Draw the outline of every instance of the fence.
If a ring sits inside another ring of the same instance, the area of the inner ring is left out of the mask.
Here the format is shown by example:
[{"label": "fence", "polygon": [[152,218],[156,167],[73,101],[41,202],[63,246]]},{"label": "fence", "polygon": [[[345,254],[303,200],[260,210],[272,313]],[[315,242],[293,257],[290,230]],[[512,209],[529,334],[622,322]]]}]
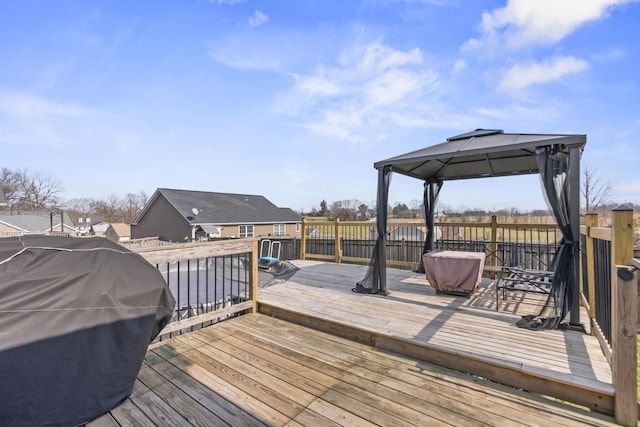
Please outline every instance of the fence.
[{"label": "fence", "polygon": [[638,322],[640,318],[638,311],[638,288],[639,284],[637,271],[640,266],[640,261],[634,258],[633,239],[633,209],[622,206],[612,210],[612,227],[599,227],[599,220],[596,214],[586,214],[581,230],[583,256],[582,261],[581,295],[582,303],[588,310],[592,333],[597,337],[612,368],[614,386],[616,391],[615,406],[616,420],[621,424],[635,426],[638,414],[637,399],[637,345],[636,338]]},{"label": "fence", "polygon": [[156,248],[162,246],[176,245],[173,243],[161,240],[159,237],[145,237],[147,238],[129,239],[131,240],[120,241],[119,244],[132,250],[136,250],[144,248]]},{"label": "fence", "polygon": [[257,282],[258,242],[254,239],[240,239],[214,242],[182,244],[133,249],[160,271],[176,300],[176,309],[172,320],[161,332],[160,336],[175,334],[209,325],[222,319],[237,315],[247,311],[255,312],[257,307]]},{"label": "fence", "polygon": [[[549,266],[561,234],[555,224],[515,224],[499,223],[494,215],[490,222],[480,223],[446,222],[436,222],[434,226],[435,234],[434,249],[485,252],[487,256],[487,271],[495,271],[501,265],[517,265],[528,268],[545,269]],[[376,223],[368,221],[348,222],[337,220],[317,220],[305,218],[302,224],[302,236],[300,250],[300,259],[318,259],[341,263],[368,263],[371,257],[377,236]],[[420,264],[427,230],[423,220],[398,220],[390,219],[387,226],[387,266],[416,270]]]}]

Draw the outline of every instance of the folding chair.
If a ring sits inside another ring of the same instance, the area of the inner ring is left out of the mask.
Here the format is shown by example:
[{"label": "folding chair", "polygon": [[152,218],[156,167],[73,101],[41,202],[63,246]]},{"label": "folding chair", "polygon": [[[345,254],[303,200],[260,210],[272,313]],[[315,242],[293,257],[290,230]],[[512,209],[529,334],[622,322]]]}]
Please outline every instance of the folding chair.
[{"label": "folding chair", "polygon": [[520,248],[515,244],[511,246],[510,261],[509,265],[503,266],[498,274],[496,285],[496,310],[498,310],[501,294],[503,300],[506,300],[509,292],[528,292],[544,294],[549,294],[550,292],[554,272],[551,270],[541,270],[522,268],[520,260]]},{"label": "folding chair", "polygon": [[258,263],[258,267],[263,270],[270,271],[273,266],[280,263],[280,255],[281,241],[272,241],[268,239],[265,239],[261,241],[260,247]]}]

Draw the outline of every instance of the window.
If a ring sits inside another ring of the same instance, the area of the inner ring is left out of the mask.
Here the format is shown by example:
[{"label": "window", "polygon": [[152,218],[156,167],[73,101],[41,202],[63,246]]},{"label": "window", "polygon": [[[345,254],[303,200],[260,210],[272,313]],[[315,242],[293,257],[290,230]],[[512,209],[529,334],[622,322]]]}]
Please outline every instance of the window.
[{"label": "window", "polygon": [[254,226],[252,225],[240,225],[239,228],[239,236],[240,238],[249,237],[253,237],[254,235]]},{"label": "window", "polygon": [[295,230],[298,234],[301,230],[301,225],[300,223],[296,223]]},{"label": "window", "polygon": [[286,232],[286,228],[285,224],[274,224],[273,227],[273,236],[277,237],[280,236],[285,236]]}]

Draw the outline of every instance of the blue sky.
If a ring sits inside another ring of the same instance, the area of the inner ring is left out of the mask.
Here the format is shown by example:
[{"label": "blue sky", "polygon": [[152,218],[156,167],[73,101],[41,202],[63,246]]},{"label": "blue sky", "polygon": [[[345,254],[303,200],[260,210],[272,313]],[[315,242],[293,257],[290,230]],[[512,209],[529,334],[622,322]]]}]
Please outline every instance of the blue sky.
[{"label": "blue sky", "polygon": [[[506,132],[588,134],[582,163],[614,187],[610,201],[640,203],[640,70],[640,2],[618,0],[538,0],[482,1],[442,0],[288,1],[216,0],[108,1],[74,0],[45,1],[0,2],[0,167],[51,173],[61,182],[65,199],[152,192],[159,187],[264,195],[279,206],[309,210],[322,201],[356,200],[374,203],[377,175],[372,163],[444,141],[448,137],[479,128],[502,129]],[[545,207],[537,175],[523,177],[445,182],[439,201],[453,208],[515,208],[526,210]],[[422,183],[394,174],[389,198],[391,204],[421,199]]]}]

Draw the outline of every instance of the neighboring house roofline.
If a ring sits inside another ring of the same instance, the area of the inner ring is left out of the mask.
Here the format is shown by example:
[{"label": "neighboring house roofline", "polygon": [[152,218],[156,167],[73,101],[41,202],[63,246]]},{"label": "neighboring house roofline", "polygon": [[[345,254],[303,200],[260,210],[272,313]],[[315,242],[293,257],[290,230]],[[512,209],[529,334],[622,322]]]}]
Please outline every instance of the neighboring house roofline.
[{"label": "neighboring house roofline", "polygon": [[0,224],[3,224],[7,226],[23,232],[28,232],[28,230],[27,230],[15,225],[15,224],[10,223],[0,220]]},{"label": "neighboring house roofline", "polygon": [[155,191],[146,203],[142,210],[134,217],[130,223],[130,225],[137,225],[140,219],[145,215],[148,210],[153,204],[153,202],[157,199],[160,194],[159,189],[156,189]]},{"label": "neighboring house roofline", "polygon": [[[162,188],[158,187],[139,214],[131,221],[131,225],[137,225],[161,194],[188,225],[207,224],[223,225],[289,223],[293,224],[301,222],[301,217],[292,209],[279,207],[275,205],[264,196],[242,193],[227,193],[196,190],[185,190]],[[229,211],[224,208],[229,203],[229,208],[238,210],[239,206],[246,203],[249,211],[243,209],[239,212],[259,212],[263,218],[249,219],[241,214],[238,220],[230,219]],[[200,210],[200,215],[206,217],[199,221],[198,215],[189,221],[191,207]],[[212,197],[222,204],[214,205],[217,213],[213,214],[211,202]],[[187,199],[192,206],[188,208],[184,205]]]},{"label": "neighboring house roofline", "polygon": [[76,232],[79,230],[73,224],[68,215],[64,213],[64,217],[62,222],[58,222],[60,219],[59,215],[53,216],[46,212],[24,212],[8,213],[0,211],[0,223],[4,224],[8,227],[18,230],[24,233],[41,233],[55,230],[64,226],[65,230]]},{"label": "neighboring house roofline", "polygon": [[261,225],[284,224],[297,224],[302,222],[300,221],[292,221],[286,220],[288,221],[278,221],[256,222],[230,222],[226,223],[210,222],[193,222],[190,224],[200,226],[205,225],[220,226],[224,226],[247,225]]}]

